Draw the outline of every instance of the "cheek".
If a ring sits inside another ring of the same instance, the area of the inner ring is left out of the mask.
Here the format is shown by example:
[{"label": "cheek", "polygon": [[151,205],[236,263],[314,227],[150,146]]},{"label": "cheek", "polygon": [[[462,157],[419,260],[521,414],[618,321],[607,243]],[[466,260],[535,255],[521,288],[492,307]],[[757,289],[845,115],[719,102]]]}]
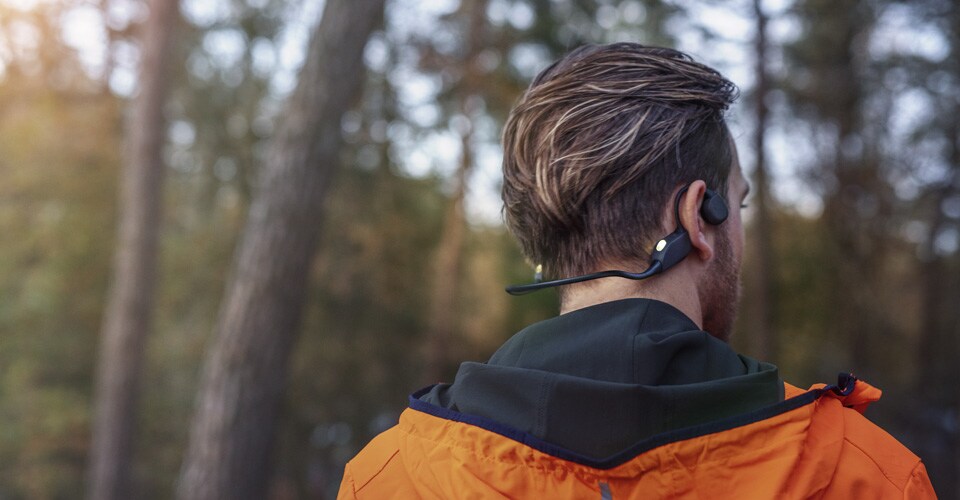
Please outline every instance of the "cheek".
[{"label": "cheek", "polygon": [[739,211],[731,216],[730,236],[733,243],[734,254],[738,263],[742,261],[742,255],[745,242],[745,232]]}]

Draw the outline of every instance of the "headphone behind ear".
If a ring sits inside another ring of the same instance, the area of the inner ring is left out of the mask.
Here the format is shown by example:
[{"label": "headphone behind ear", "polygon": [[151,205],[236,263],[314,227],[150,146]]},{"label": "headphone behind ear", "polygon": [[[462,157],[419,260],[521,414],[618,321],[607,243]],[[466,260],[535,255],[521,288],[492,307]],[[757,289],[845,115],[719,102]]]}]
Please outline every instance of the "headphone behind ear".
[{"label": "headphone behind ear", "polygon": [[[572,284],[607,277],[617,277],[635,280],[642,280],[660,273],[680,262],[688,255],[692,247],[689,235],[680,223],[679,212],[679,206],[682,195],[688,190],[689,186],[685,186],[679,192],[675,200],[675,218],[677,222],[677,227],[675,231],[657,242],[651,257],[651,264],[646,270],[640,273],[635,273],[618,270],[609,270],[583,275],[542,282],[541,268],[538,264],[534,283],[523,285],[510,285],[505,290],[512,295],[519,295],[551,287]],[[719,194],[707,188],[700,209],[700,214],[706,222],[712,225],[719,225],[727,219],[729,212],[726,200]]]},{"label": "headphone behind ear", "polygon": [[[680,199],[690,186],[686,186],[678,192],[675,202],[675,219],[678,226],[673,233],[658,241],[651,256],[651,268],[658,262],[660,267],[659,272],[663,272],[683,260],[691,250],[691,241],[689,235],[680,223],[679,210]],[[700,208],[700,214],[706,222],[712,225],[719,225],[727,219],[729,211],[726,201],[722,196],[710,189],[706,189],[703,202]]]}]

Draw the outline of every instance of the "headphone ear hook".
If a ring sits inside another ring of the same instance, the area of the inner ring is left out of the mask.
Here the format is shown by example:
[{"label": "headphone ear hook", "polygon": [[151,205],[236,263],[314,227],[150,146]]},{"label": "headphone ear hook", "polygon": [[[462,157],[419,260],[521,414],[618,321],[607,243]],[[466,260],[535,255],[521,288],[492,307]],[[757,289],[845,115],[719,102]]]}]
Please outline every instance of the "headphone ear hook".
[{"label": "headphone ear hook", "polygon": [[[533,284],[507,286],[506,291],[513,295],[519,295],[555,286],[565,285],[607,277],[617,277],[636,280],[641,280],[659,274],[680,262],[691,252],[692,244],[689,235],[680,222],[679,209],[681,197],[690,188],[687,184],[678,193],[675,200],[675,215],[677,227],[674,232],[661,239],[656,243],[649,268],[641,273],[633,273],[617,270],[611,270],[543,282],[542,265],[538,264],[535,271],[535,280]],[[711,225],[718,225],[725,221],[730,211],[723,197],[710,189],[706,189],[700,209],[700,216]]]}]

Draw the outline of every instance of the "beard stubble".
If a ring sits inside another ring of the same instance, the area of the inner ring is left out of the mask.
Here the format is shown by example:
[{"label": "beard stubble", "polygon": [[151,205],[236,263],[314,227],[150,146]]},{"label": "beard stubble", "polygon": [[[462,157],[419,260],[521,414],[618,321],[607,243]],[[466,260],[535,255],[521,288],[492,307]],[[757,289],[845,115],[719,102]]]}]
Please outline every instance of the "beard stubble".
[{"label": "beard stubble", "polygon": [[701,298],[701,309],[703,313],[703,330],[726,342],[732,334],[734,323],[736,319],[741,287],[740,278],[740,263],[734,255],[730,236],[724,230],[719,236],[717,243],[716,258],[707,279]]}]

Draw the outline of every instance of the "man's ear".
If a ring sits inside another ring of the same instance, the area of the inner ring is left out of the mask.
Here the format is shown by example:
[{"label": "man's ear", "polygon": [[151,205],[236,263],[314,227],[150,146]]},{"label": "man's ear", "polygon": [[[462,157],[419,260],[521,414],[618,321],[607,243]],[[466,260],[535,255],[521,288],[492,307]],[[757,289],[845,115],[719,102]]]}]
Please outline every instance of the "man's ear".
[{"label": "man's ear", "polygon": [[683,226],[690,238],[691,244],[691,254],[696,255],[700,260],[705,262],[710,260],[714,257],[713,231],[709,236],[706,231],[707,225],[701,216],[700,210],[703,204],[707,187],[703,180],[697,180],[690,184],[680,201],[679,210],[680,219],[679,224]]}]

